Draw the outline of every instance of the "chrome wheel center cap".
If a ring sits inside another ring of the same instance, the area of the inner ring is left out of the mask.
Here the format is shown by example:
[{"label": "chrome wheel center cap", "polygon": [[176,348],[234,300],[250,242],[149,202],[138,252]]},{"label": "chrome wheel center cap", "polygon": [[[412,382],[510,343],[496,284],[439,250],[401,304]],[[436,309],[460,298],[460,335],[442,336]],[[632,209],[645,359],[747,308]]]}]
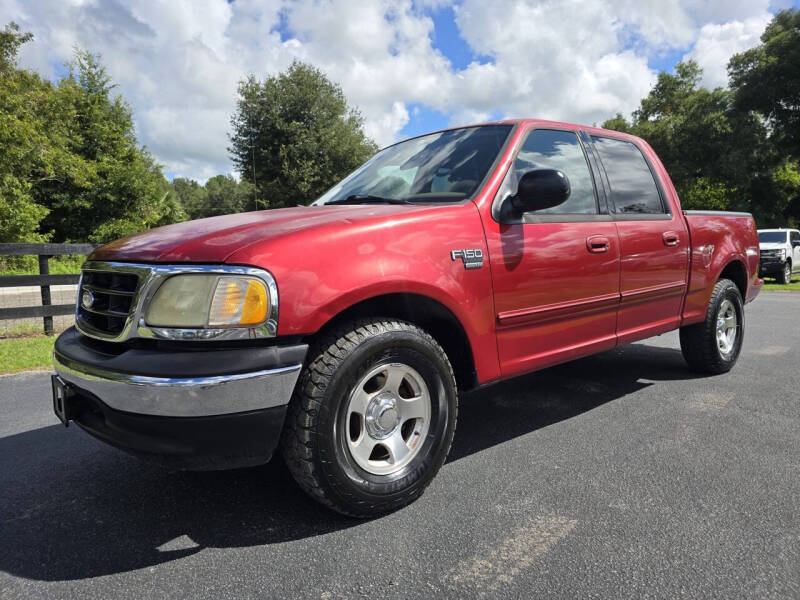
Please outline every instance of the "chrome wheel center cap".
[{"label": "chrome wheel center cap", "polygon": [[365,412],[365,424],[367,432],[372,439],[384,439],[390,436],[398,426],[400,418],[397,408],[397,402],[393,395],[389,394],[380,394],[370,401]]}]

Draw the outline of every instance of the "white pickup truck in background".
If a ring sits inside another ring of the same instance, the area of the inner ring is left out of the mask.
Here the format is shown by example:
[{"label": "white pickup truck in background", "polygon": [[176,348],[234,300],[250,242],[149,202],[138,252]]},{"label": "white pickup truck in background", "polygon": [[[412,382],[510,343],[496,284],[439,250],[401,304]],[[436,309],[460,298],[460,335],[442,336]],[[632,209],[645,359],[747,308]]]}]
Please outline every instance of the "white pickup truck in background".
[{"label": "white pickup truck in background", "polygon": [[791,282],[792,272],[800,272],[800,230],[792,229],[759,229],[758,233],[760,252],[759,277],[767,276],[776,278],[780,284],[787,284]]}]

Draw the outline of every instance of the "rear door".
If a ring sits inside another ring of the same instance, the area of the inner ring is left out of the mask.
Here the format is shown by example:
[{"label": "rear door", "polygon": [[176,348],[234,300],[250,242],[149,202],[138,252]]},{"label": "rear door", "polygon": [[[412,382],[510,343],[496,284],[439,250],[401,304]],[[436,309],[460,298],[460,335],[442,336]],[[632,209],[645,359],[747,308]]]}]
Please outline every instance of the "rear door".
[{"label": "rear door", "polygon": [[[506,376],[542,367],[613,347],[615,343],[616,312],[619,300],[619,246],[615,224],[606,209],[604,196],[598,198],[584,146],[574,130],[535,127],[527,132],[495,199],[491,221],[485,224],[492,273],[497,321],[497,341],[502,374]],[[558,169],[566,175],[571,185],[571,195],[562,206],[511,217],[502,216],[504,205],[516,191],[518,181],[524,173],[535,169]]]},{"label": "rear door", "polygon": [[616,223],[621,248],[620,301],[617,323],[617,336],[620,344],[647,337],[676,328],[680,322],[683,298],[686,291],[690,242],[683,214],[672,214],[663,186],[655,175],[653,166],[639,146],[628,140],[592,134],[593,144],[605,174],[610,200],[610,208]]}]

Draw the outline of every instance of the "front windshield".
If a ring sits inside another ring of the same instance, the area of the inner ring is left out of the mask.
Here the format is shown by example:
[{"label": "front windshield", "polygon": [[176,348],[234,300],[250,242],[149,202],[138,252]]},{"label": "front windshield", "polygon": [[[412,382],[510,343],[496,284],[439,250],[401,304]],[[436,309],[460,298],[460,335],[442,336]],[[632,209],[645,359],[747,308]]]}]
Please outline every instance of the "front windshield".
[{"label": "front windshield", "polygon": [[392,199],[423,202],[458,201],[472,195],[478,188],[501,149],[512,129],[512,125],[487,125],[445,131],[411,139],[391,146],[381,151],[314,202],[315,205],[344,201],[349,198],[369,196]]},{"label": "front windshield", "polygon": [[759,232],[758,237],[760,243],[785,243],[786,241],[787,232],[770,232]]}]

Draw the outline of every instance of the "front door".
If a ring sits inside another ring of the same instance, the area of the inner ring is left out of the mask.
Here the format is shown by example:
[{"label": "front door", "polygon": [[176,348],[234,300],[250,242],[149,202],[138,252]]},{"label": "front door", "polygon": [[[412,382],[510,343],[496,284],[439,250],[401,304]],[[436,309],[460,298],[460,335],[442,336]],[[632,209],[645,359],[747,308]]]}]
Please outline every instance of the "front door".
[{"label": "front door", "polygon": [[609,137],[592,135],[592,140],[607,178],[610,194],[610,206],[616,221],[621,249],[620,304],[617,328],[618,342],[622,344],[668,331],[679,326],[683,299],[687,288],[688,266],[690,242],[683,215],[670,209],[665,190],[658,184],[651,167],[640,148],[630,141]]},{"label": "front door", "polygon": [[[531,129],[527,134],[499,190],[493,206],[493,220],[486,223],[487,242],[492,271],[497,327],[497,341],[502,375],[507,376],[539,368],[613,347],[615,343],[616,313],[619,301],[620,248],[615,224],[606,212],[604,202],[599,202],[584,148],[575,131],[564,129]],[[516,191],[518,181],[524,173],[536,169],[558,169],[568,177],[571,189],[569,199],[559,207],[518,215],[508,215],[503,206]]]}]

